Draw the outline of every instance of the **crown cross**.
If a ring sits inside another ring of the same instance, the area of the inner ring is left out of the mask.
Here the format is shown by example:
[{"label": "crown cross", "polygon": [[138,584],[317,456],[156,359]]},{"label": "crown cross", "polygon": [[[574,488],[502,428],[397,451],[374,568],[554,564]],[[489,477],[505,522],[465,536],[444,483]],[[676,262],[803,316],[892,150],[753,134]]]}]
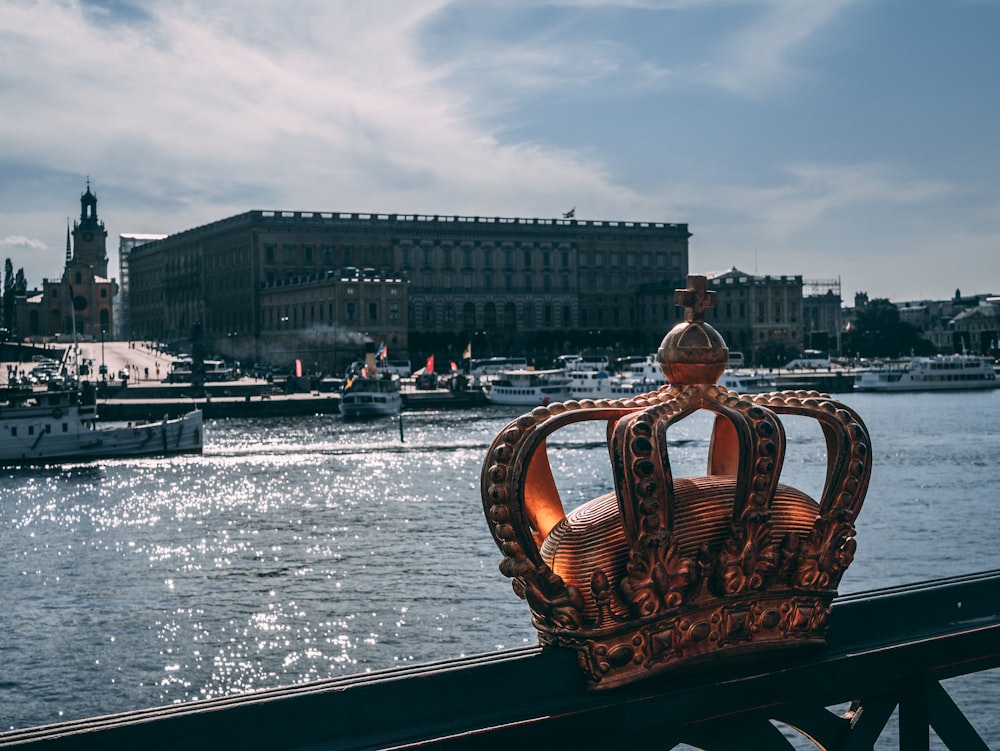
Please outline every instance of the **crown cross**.
[{"label": "crown cross", "polygon": [[703,276],[689,276],[687,289],[676,289],[674,299],[676,305],[685,307],[685,321],[690,323],[704,320],[704,311],[709,307],[714,307],[716,303],[716,291],[707,290],[707,279]]}]

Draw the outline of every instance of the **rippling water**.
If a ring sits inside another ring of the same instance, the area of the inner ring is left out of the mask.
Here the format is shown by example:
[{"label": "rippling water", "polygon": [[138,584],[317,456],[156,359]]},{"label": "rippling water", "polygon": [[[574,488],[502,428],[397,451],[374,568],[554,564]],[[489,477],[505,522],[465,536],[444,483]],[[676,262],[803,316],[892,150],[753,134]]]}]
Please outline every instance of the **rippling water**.
[{"label": "rippling water", "polygon": [[[335,417],[209,422],[204,456],[20,469],[0,478],[0,586],[5,602],[0,651],[0,729],[17,728],[536,643],[526,606],[496,569],[500,558],[483,519],[478,478],[486,449],[497,432],[520,411],[492,408],[474,412],[408,412],[398,421],[346,423]],[[1000,391],[976,394],[852,395],[841,397],[859,410],[873,434],[876,470],[859,523],[859,552],[840,589],[849,592],[997,567]],[[612,488],[603,428],[572,428],[550,441],[550,457],[564,498],[570,507]],[[784,480],[815,495],[821,487],[825,450],[819,429],[792,419]],[[707,453],[708,418],[698,415],[674,428],[671,462],[678,474],[701,474]],[[1000,696],[1000,682],[995,671],[980,677],[959,703],[977,723],[989,722]],[[1000,743],[1000,724],[986,725],[988,742]]]}]

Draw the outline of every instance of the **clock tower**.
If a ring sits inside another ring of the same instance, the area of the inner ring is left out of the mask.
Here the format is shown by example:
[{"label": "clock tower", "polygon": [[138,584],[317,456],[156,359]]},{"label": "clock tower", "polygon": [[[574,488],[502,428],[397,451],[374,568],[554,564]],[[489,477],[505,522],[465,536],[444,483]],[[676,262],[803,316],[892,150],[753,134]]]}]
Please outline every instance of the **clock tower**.
[{"label": "clock tower", "polygon": [[93,274],[100,277],[107,277],[108,260],[106,247],[107,233],[104,223],[97,216],[97,196],[91,191],[88,179],[86,191],[81,197],[81,218],[73,224],[73,255],[68,265],[85,267],[90,269]]}]

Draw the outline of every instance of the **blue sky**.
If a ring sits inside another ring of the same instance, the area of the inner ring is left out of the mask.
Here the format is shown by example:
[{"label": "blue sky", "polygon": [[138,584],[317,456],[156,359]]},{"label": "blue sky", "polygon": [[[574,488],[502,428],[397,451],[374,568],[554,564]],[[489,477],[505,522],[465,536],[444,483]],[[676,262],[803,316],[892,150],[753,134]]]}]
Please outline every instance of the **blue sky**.
[{"label": "blue sky", "polygon": [[5,0],[0,7],[0,254],[24,269],[32,286],[62,273],[67,218],[79,216],[79,196],[89,175],[107,228],[115,274],[118,233],[173,233],[251,209],[554,217],[575,205],[578,219],[687,222],[693,273],[738,267],[749,272],[841,279],[845,302],[859,290],[898,301],[1000,291],[1000,0],[576,0],[444,0],[260,2],[256,0],[146,1]]}]

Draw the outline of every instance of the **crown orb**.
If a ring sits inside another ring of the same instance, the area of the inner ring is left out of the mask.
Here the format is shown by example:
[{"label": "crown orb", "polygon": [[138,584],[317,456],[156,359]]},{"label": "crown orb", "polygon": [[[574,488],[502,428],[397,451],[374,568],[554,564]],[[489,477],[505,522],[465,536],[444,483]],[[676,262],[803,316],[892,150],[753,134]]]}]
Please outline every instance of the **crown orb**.
[{"label": "crown orb", "polygon": [[673,385],[702,384],[715,384],[728,365],[728,348],[721,336],[713,327],[703,321],[694,323],[684,322],[677,324],[664,338],[657,352],[657,360],[666,379]]}]

